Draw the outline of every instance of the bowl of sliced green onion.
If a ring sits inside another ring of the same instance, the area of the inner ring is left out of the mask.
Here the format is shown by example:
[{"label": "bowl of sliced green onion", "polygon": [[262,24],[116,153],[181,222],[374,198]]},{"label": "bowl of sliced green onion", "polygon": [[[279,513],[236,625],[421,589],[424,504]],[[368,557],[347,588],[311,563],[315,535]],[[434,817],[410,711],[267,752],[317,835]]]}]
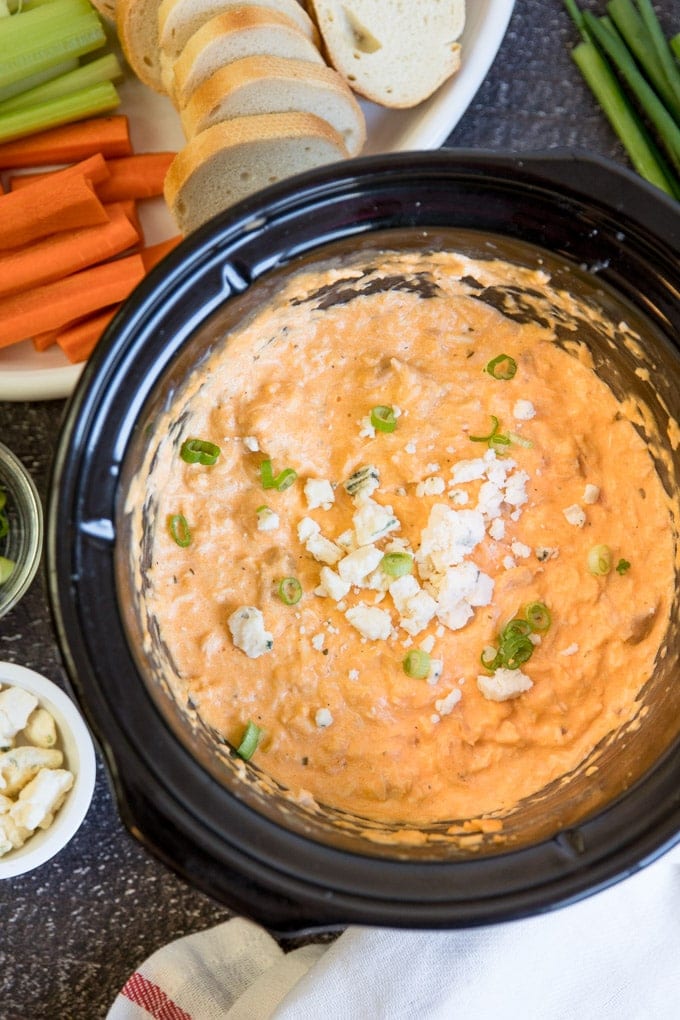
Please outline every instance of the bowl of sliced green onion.
[{"label": "bowl of sliced green onion", "polygon": [[43,516],[41,502],[35,485],[30,475],[19,459],[4,445],[0,443],[0,618],[8,613],[24,595],[34,578],[40,564],[43,536]]}]

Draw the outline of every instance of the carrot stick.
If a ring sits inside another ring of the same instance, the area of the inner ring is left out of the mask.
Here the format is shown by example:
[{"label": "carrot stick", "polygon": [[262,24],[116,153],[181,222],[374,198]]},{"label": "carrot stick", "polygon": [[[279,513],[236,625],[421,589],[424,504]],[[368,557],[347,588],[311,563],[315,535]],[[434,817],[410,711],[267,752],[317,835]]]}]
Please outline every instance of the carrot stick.
[{"label": "carrot stick", "polygon": [[87,360],[94,349],[107,325],[112,319],[120,307],[120,302],[95,314],[79,320],[66,326],[60,331],[56,331],[56,342],[71,363],[77,363]]},{"label": "carrot stick", "polygon": [[122,210],[137,233],[140,241],[143,241],[143,228],[139,216],[136,202],[132,198],[118,202],[109,204],[105,202],[105,208],[108,210],[112,205]]},{"label": "carrot stick", "polygon": [[12,141],[0,144],[0,168],[30,167],[71,163],[99,152],[106,158],[115,158],[130,155],[132,151],[128,120],[124,114],[96,117],[53,128]]},{"label": "carrot stick", "polygon": [[150,152],[137,154],[107,161],[109,173],[107,180],[97,187],[97,192],[102,201],[118,201],[129,198],[140,199],[163,195],[163,183],[169,166],[176,154],[171,152]]},{"label": "carrot stick", "polygon": [[54,170],[40,171],[10,176],[8,182],[10,192],[19,190],[39,180],[48,178],[54,181],[62,180],[66,177],[80,174],[97,186],[108,179],[109,173],[108,167],[103,155],[98,152],[91,156],[62,168]]},{"label": "carrot stick", "polygon": [[171,238],[146,247],[140,250],[140,254],[147,272],[148,272],[169,252],[181,242],[182,238],[181,234]]},{"label": "carrot stick", "polygon": [[112,204],[106,207],[109,218],[105,224],[55,233],[31,245],[0,255],[0,298],[61,278],[119,254],[138,242],[139,236],[121,206]]},{"label": "carrot stick", "polygon": [[38,352],[42,352],[55,345],[60,330],[56,329],[57,330],[50,330],[39,333],[32,337],[32,342],[34,349]]},{"label": "carrot stick", "polygon": [[108,220],[106,211],[88,181],[82,175],[65,178],[57,187],[49,180],[39,181],[26,188],[0,196],[0,250],[26,245],[51,233],[104,223]]},{"label": "carrot stick", "polygon": [[141,255],[135,254],[97,265],[54,282],[48,283],[0,300],[0,348],[53,328],[57,328],[85,315],[125,299],[146,274]]}]

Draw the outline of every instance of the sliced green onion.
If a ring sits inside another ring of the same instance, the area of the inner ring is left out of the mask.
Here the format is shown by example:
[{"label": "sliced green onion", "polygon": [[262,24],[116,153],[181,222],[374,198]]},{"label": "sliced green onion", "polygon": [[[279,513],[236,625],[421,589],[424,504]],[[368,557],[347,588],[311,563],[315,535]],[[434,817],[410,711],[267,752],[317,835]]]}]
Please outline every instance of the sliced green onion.
[{"label": "sliced green onion", "polygon": [[274,476],[271,459],[267,459],[261,463],[260,470],[261,484],[264,489],[275,489],[278,491],[284,491],[294,483],[297,478],[297,474],[292,468],[287,468],[281,471],[278,475]]},{"label": "sliced green onion", "polygon": [[532,602],[525,607],[525,618],[517,617],[510,620],[500,631],[498,647],[490,645],[485,647],[479,657],[484,668],[492,672],[499,668],[516,669],[529,660],[533,654],[535,646],[530,637],[532,632],[545,632],[551,625],[551,613],[543,602]]},{"label": "sliced green onion", "polygon": [[517,363],[513,358],[505,354],[501,354],[493,359],[487,364],[485,369],[487,373],[497,380],[509,380],[513,378],[517,371]]},{"label": "sliced green onion", "polygon": [[185,440],[180,451],[180,455],[183,460],[188,463],[197,463],[208,466],[215,464],[221,452],[219,447],[213,443],[209,441],[197,438]]},{"label": "sliced green onion", "polygon": [[516,669],[530,659],[534,650],[534,645],[528,637],[524,637],[516,636],[502,643],[499,650],[503,666],[508,669]]},{"label": "sliced green onion", "polygon": [[612,552],[609,546],[604,544],[598,544],[590,549],[587,559],[587,564],[589,572],[596,576],[605,575],[609,573],[613,565],[612,556]]},{"label": "sliced green onion", "polygon": [[397,420],[393,406],[383,405],[377,405],[371,409],[370,416],[370,420],[373,427],[382,432],[387,433],[395,432]]},{"label": "sliced green onion", "polygon": [[298,603],[302,595],[302,587],[299,581],[294,577],[290,576],[280,580],[277,591],[279,597],[284,604],[289,605],[294,605]]},{"label": "sliced green onion", "polygon": [[631,567],[631,563],[625,559],[621,558],[618,562],[615,569],[621,575],[625,575]]},{"label": "sliced green onion", "polygon": [[421,649],[411,649],[402,661],[404,671],[409,677],[414,678],[423,679],[428,677],[431,666],[431,659],[429,654]]},{"label": "sliced green onion", "polygon": [[0,511],[4,510],[7,500],[7,494],[5,490],[0,489]]},{"label": "sliced green onion", "polygon": [[511,432],[507,433],[507,437],[511,443],[528,449],[533,447],[533,442],[530,440],[516,433]]},{"label": "sliced green onion", "polygon": [[503,455],[507,452],[505,448],[512,444],[509,435],[498,433],[491,437],[488,443],[489,448],[493,450],[498,454]]},{"label": "sliced green onion", "polygon": [[526,637],[531,633],[532,627],[528,620],[519,618],[514,618],[501,630],[501,641],[505,641],[517,637]]},{"label": "sliced green onion", "polygon": [[389,577],[398,578],[413,572],[413,556],[405,552],[397,551],[386,553],[383,557],[380,563],[381,568]]},{"label": "sliced green onion", "polygon": [[502,658],[498,649],[494,646],[489,645],[484,648],[480,656],[480,660],[484,668],[492,672],[493,672],[502,665]]},{"label": "sliced green onion", "polygon": [[540,633],[548,630],[552,621],[550,610],[543,602],[533,602],[526,605],[524,610],[526,618],[532,630]]},{"label": "sliced green onion", "polygon": [[246,725],[241,742],[235,751],[243,760],[249,760],[253,755],[259,744],[263,730],[250,720]]},{"label": "sliced green onion", "polygon": [[3,511],[0,511],[0,539],[5,537],[8,534],[10,526],[9,525],[9,521],[6,515]]},{"label": "sliced green onion", "polygon": [[499,428],[499,419],[495,416],[491,414],[492,430],[488,435],[480,436],[469,436],[470,440],[474,442],[488,442],[496,436]]},{"label": "sliced green onion", "polygon": [[172,538],[179,547],[186,548],[191,544],[192,537],[190,528],[184,515],[180,513],[168,516],[168,529]]},{"label": "sliced green onion", "polygon": [[277,475],[274,481],[274,486],[277,491],[283,491],[290,487],[294,483],[297,478],[297,474],[294,469],[286,468]]},{"label": "sliced green onion", "polygon": [[15,562],[3,556],[0,556],[0,584],[4,583],[9,579],[13,572],[15,567]]}]

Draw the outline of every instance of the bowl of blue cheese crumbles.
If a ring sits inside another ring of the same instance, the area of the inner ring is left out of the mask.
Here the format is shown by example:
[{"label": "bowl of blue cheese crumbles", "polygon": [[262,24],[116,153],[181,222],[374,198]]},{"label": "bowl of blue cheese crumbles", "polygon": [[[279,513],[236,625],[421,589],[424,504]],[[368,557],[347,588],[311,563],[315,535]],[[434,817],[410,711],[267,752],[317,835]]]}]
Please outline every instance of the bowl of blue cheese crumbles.
[{"label": "bowl of blue cheese crumbles", "polygon": [[95,762],[93,745],[88,731],[75,705],[57,685],[30,669],[13,663],[0,663],[0,879],[14,877],[29,871],[49,860],[67,844],[79,827],[87,812],[94,788]]}]

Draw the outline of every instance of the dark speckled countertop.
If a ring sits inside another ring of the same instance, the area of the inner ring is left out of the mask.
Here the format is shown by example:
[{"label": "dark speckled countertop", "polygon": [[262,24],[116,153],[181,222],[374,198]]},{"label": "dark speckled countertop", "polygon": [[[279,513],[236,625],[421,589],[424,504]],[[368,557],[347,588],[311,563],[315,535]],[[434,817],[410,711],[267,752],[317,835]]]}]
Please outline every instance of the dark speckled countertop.
[{"label": "dark speckled countertop", "polygon": [[[0,883],[0,1020],[94,1020],[104,1016],[117,992],[137,965],[149,954],[172,939],[207,928],[231,916],[224,907],[192,889],[144,850],[122,826],[100,759],[94,800],[84,824],[65,850],[53,860],[27,876]],[[524,151],[561,147],[592,151],[626,163],[622,150],[585,87],[568,53],[576,35],[560,0],[517,0],[509,29],[495,63],[468,110],[446,142],[446,146]],[[64,685],[65,675],[49,614],[44,574],[40,574],[19,606],[0,621],[0,659],[28,666]],[[45,497],[50,463],[64,404],[57,402],[0,403],[0,439],[22,459]],[[660,0],[654,4],[665,24],[674,32],[680,31],[679,0]]]}]

